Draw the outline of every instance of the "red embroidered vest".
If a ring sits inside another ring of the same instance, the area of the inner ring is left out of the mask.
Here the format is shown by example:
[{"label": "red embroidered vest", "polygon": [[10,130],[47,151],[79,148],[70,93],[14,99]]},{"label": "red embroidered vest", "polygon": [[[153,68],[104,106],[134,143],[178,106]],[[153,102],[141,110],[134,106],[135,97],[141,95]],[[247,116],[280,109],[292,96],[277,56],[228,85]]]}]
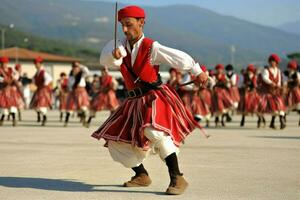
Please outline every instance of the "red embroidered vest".
[{"label": "red embroidered vest", "polygon": [[44,77],[44,73],[45,73],[44,69],[41,70],[35,74],[34,78],[35,84],[38,88],[40,88],[44,86],[44,81],[45,81]]},{"label": "red embroidered vest", "polygon": [[133,64],[131,60],[131,56],[130,52],[126,49],[127,51],[127,55],[124,59],[123,57],[123,62],[120,68],[120,70],[124,79],[126,88],[129,90],[142,86],[141,84],[137,82],[135,84],[136,78],[131,75],[127,68],[131,68],[134,73],[143,81],[150,83],[157,81],[158,77],[159,66],[153,65],[150,63],[151,51],[153,42],[154,41],[148,38],[144,38],[138,50],[137,56],[135,61]]},{"label": "red embroidered vest", "polygon": [[102,76],[101,79],[101,87],[105,88],[110,87],[110,86],[112,82],[112,76],[108,75],[104,75],[106,76]]},{"label": "red embroidered vest", "polygon": [[[279,69],[278,69],[276,77],[272,74],[269,68],[267,69],[269,73],[269,79],[274,83],[277,85],[279,81],[280,72]],[[273,88],[268,84],[263,81],[262,80],[262,85],[263,91],[268,92],[272,92]]]},{"label": "red embroidered vest", "polygon": [[7,70],[4,70],[4,68],[0,68],[0,77],[1,75],[4,79],[4,84],[7,85],[7,84],[10,85],[13,81],[13,69],[10,67],[8,67]]}]

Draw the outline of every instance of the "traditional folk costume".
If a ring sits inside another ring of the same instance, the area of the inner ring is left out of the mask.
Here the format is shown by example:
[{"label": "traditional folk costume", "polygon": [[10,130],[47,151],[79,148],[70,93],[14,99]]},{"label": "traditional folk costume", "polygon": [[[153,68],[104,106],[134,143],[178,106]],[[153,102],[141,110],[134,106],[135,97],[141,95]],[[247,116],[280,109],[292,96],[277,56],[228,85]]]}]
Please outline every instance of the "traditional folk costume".
[{"label": "traditional folk costume", "polygon": [[[189,71],[196,76],[202,72],[198,64],[196,64],[192,58],[185,53],[171,48],[166,47],[153,40],[142,35],[131,49],[129,42],[125,40],[117,46],[121,52],[122,56],[120,59],[116,60],[112,55],[114,40],[107,44],[102,51],[100,59],[100,63],[105,66],[115,67],[119,67],[125,82],[129,97],[124,102],[103,124],[99,129],[92,134],[93,138],[106,140],[106,145],[113,159],[128,168],[132,168],[136,174],[132,179],[123,185],[127,187],[146,186],[151,185],[151,180],[142,164],[151,149],[160,155],[161,159],[165,161],[168,167],[171,181],[169,187],[166,192],[168,194],[181,194],[187,186],[187,184],[179,170],[178,166],[176,153],[181,143],[198,125],[194,120],[192,115],[185,107],[173,88],[167,85],[161,83],[159,72],[159,64],[163,64]],[[129,6],[118,11],[119,21],[126,17],[141,18],[145,18],[144,10],[136,6]]]},{"label": "traditional folk costume", "polygon": [[86,83],[85,78],[89,75],[89,71],[87,67],[75,62],[72,66],[72,70],[69,77],[68,81],[69,93],[67,99],[66,114],[64,127],[68,125],[70,115],[75,111],[77,111],[80,117],[81,122],[85,125],[87,112],[90,105],[89,98],[86,88]]},{"label": "traditional folk costume", "polygon": [[[190,84],[190,85],[181,86],[182,87],[177,88],[178,93],[181,98],[182,101],[185,107],[193,114],[194,118],[196,121],[200,121],[200,118],[195,118],[195,114],[192,109],[193,97],[195,95],[196,91],[199,88],[195,88],[194,85]],[[180,87],[181,83],[182,84],[184,84],[190,82],[193,78],[191,74],[189,73],[187,73],[183,75],[182,81],[178,82]]]},{"label": "traditional folk costume", "polygon": [[112,114],[118,107],[119,106],[119,102],[117,98],[116,99],[116,94],[115,90],[116,90],[118,84],[116,80],[110,75],[108,73],[108,69],[103,67],[102,71],[102,75],[100,78],[100,86],[96,96],[92,99],[90,110],[90,116],[87,122],[86,126],[88,127],[91,122],[92,118],[95,117],[97,111],[106,110],[110,110]]},{"label": "traditional folk costume", "polygon": [[269,58],[269,62],[271,66],[272,62],[276,63],[274,67],[268,66],[270,67],[265,68],[262,74],[262,88],[261,99],[259,102],[258,107],[258,111],[260,115],[266,114],[270,114],[272,115],[272,119],[269,127],[275,129],[275,119],[276,115],[279,115],[280,119],[280,127],[281,129],[285,128],[285,119],[284,119],[286,107],[285,106],[281,90],[282,84],[281,79],[282,81],[282,75],[280,70],[278,67],[278,65],[280,61],[280,57],[276,54],[272,54]]},{"label": "traditional folk costume", "polygon": [[52,108],[52,85],[51,87],[52,82],[52,78],[49,73],[47,73],[42,65],[43,61],[42,57],[37,57],[34,61],[34,62],[37,67],[37,71],[33,78],[33,83],[36,85],[37,89],[33,95],[30,105],[30,107],[36,110],[37,114],[37,122],[41,122],[41,115],[42,117],[42,126],[45,126],[47,119],[47,111]]},{"label": "traditional folk costume", "polygon": [[18,101],[17,99],[18,105],[18,118],[20,122],[22,119],[21,111],[25,108],[25,100],[23,92],[23,87],[21,77],[22,69],[20,64],[16,64],[15,67],[15,69],[13,73],[14,75],[14,79],[17,80],[15,85],[17,93]]},{"label": "traditional folk costume", "polygon": [[224,67],[221,63],[215,66],[216,71],[215,78],[216,82],[214,87],[213,90],[213,112],[216,117],[215,120],[216,127],[220,126],[219,125],[219,116],[221,116],[221,126],[225,126],[224,118],[225,118],[228,112],[232,107],[233,106],[233,102],[231,98],[231,96],[228,89],[228,79],[227,81],[226,76],[224,73]]},{"label": "traditional folk costume", "polygon": [[66,111],[67,105],[67,99],[69,91],[68,86],[68,80],[67,76],[64,72],[60,74],[60,79],[58,81],[57,85],[59,92],[59,104],[60,118],[61,123],[63,118],[63,113],[67,112]]},{"label": "traditional folk costume", "polygon": [[[288,89],[286,99],[286,103],[289,111],[291,111],[296,110],[300,116],[300,73],[297,71],[298,65],[296,61],[290,61],[287,66],[288,70],[289,71],[285,71],[285,75],[286,75],[288,79],[287,82],[287,87]],[[298,123],[299,125],[300,127],[300,118]]]},{"label": "traditional folk costume", "polygon": [[[256,89],[257,88],[257,84],[256,69],[254,65],[250,64],[247,68],[246,73],[244,74],[242,91],[241,100],[238,107],[238,111],[242,114],[242,118],[240,124],[243,128],[245,121],[245,116],[249,115],[257,114],[258,103],[260,99],[260,97]],[[260,122],[257,123],[260,125]],[[260,119],[261,118],[257,119],[260,120]]]},{"label": "traditional folk costume", "polygon": [[[191,108],[192,112],[194,115],[195,119],[205,120],[206,121],[206,125],[208,128],[209,124],[209,121],[211,116],[212,98],[212,94],[210,88],[212,87],[213,83],[211,78],[209,77],[209,78],[207,86],[203,86],[199,87],[194,85],[194,92],[192,97]],[[204,72],[209,76],[209,74],[205,66],[202,65],[201,68],[203,72]]]},{"label": "traditional folk costume", "polygon": [[228,80],[228,86],[230,95],[233,102],[233,108],[236,109],[237,109],[240,100],[240,96],[238,86],[239,78],[238,74],[233,72],[233,66],[231,65],[227,65],[226,68],[226,77]]},{"label": "traditional folk costume", "polygon": [[0,60],[1,64],[0,71],[0,107],[2,111],[2,114],[0,120],[0,127],[1,125],[2,127],[5,116],[12,116],[13,127],[14,126],[16,126],[16,114],[18,113],[18,109],[19,107],[22,103],[22,97],[19,91],[18,90],[19,84],[18,86],[18,81],[14,75],[14,69],[10,67],[7,66],[7,63],[9,63],[9,59],[6,57],[1,57]]}]

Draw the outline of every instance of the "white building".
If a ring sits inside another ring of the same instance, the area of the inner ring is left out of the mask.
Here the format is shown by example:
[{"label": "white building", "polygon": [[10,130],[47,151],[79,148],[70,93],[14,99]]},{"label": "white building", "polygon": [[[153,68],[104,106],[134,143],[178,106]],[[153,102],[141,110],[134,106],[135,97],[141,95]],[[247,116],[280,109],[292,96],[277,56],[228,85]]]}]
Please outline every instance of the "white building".
[{"label": "white building", "polygon": [[41,52],[31,51],[31,50],[15,47],[12,48],[8,48],[0,51],[0,55],[8,57],[10,60],[10,64],[9,62],[8,66],[13,67],[18,63],[21,64],[22,71],[22,75],[27,72],[28,78],[32,78],[36,72],[35,66],[33,62],[34,59],[39,56],[43,58],[44,62],[43,64],[46,70],[53,78],[53,82],[54,86],[56,84],[56,80],[59,79],[59,76],[61,72],[65,72],[67,75],[70,71],[72,66],[72,62],[77,61],[81,61],[81,59],[77,58],[69,57]]}]

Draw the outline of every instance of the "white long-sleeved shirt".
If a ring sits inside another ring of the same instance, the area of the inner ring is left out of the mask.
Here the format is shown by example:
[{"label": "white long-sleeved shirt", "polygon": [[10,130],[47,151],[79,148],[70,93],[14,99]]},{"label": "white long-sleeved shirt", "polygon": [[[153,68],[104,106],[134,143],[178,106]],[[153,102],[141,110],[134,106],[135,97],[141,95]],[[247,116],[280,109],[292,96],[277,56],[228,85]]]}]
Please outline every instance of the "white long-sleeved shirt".
[{"label": "white long-sleeved shirt", "polygon": [[[152,65],[161,65],[161,64],[170,66],[183,71],[190,72],[194,75],[199,75],[202,71],[198,63],[195,62],[193,58],[184,52],[179,50],[167,47],[155,41],[152,46],[151,53],[150,61]],[[123,62],[123,58],[127,56],[127,51],[126,53],[125,46],[126,46],[128,51],[131,53],[131,60],[133,64],[136,59],[139,47],[141,46],[142,42],[144,38],[144,34],[133,46],[131,50],[128,40],[123,40],[122,42],[118,41],[117,48],[119,48],[121,52],[122,57],[118,60],[113,57],[112,52],[114,49],[114,40],[110,41],[102,50],[100,58],[100,64],[104,66],[115,68],[119,68]]]},{"label": "white long-sleeved shirt", "polygon": [[278,86],[280,87],[281,85],[281,73],[280,69],[276,68],[272,68],[274,67],[270,68],[269,69],[268,71],[268,69],[264,69],[263,73],[262,74],[262,78],[264,82],[268,84],[272,84],[273,82],[274,81],[270,80],[269,75],[269,70],[271,70],[270,71],[274,77],[277,77],[278,74],[279,78],[277,85]]}]

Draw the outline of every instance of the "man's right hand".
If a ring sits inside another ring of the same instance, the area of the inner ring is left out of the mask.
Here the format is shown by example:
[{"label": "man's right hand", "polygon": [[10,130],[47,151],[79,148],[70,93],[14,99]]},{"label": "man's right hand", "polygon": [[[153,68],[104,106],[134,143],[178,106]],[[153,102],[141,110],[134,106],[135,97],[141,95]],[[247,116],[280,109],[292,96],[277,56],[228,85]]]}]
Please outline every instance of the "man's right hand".
[{"label": "man's right hand", "polygon": [[206,73],[203,72],[201,73],[194,79],[194,83],[199,86],[205,85],[207,83],[208,79],[208,77]]},{"label": "man's right hand", "polygon": [[119,48],[118,48],[112,51],[112,53],[113,57],[118,60],[118,58],[119,60],[122,56],[121,52]]}]

